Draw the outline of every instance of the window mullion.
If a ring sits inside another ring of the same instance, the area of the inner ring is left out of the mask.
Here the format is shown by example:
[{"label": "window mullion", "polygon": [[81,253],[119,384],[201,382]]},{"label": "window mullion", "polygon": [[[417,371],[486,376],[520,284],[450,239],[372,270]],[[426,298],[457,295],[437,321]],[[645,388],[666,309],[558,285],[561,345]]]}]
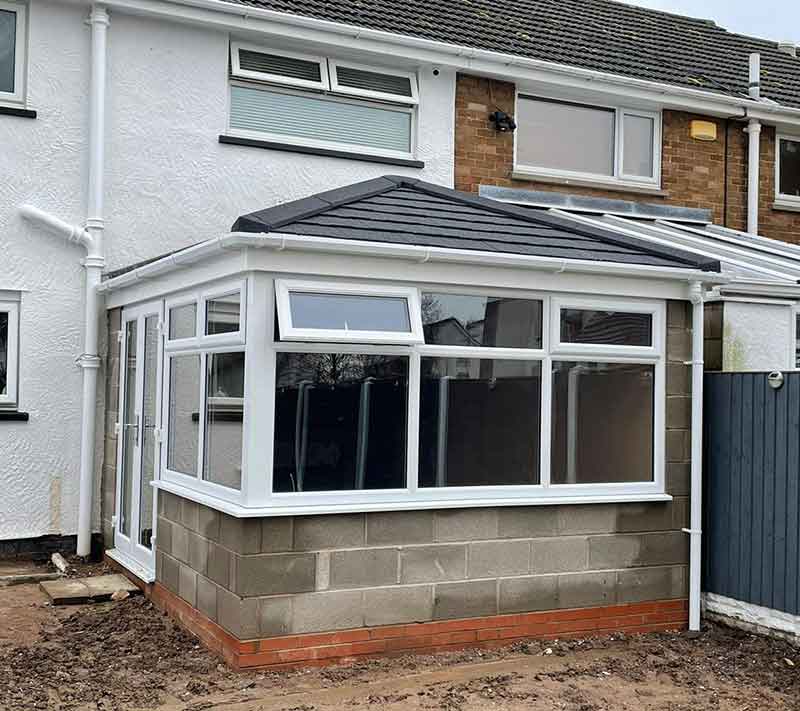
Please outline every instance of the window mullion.
[{"label": "window mullion", "polygon": [[198,430],[198,462],[197,477],[200,481],[205,479],[204,465],[205,457],[205,439],[207,420],[207,381],[208,377],[207,364],[207,352],[200,352],[200,400]]}]

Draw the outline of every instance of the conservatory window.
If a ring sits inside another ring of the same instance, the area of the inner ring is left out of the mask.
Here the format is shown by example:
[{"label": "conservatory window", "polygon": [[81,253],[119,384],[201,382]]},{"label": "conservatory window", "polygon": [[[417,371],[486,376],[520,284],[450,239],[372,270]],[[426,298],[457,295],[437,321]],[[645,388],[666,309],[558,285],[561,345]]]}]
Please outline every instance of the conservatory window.
[{"label": "conservatory window", "polygon": [[15,408],[18,403],[18,366],[19,344],[19,301],[0,301],[0,408]]}]

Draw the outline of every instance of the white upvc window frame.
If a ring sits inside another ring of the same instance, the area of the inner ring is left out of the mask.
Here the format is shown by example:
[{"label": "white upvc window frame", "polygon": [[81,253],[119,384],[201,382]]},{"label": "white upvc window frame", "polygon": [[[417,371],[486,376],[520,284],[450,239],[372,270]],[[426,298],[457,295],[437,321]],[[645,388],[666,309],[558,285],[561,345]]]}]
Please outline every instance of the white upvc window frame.
[{"label": "white upvc window frame", "polygon": [[4,293],[0,292],[0,312],[8,314],[7,371],[6,395],[0,394],[0,410],[17,408],[19,403],[19,334],[20,304],[19,300],[10,300]]},{"label": "white upvc window frame", "polygon": [[[420,344],[424,342],[424,337],[421,316],[420,293],[418,289],[403,286],[327,281],[313,281],[276,279],[275,285],[278,320],[282,341],[297,342],[311,342],[335,344]],[[290,299],[290,293],[305,293],[375,297],[387,297],[404,299],[408,310],[410,328],[409,332],[387,331],[371,331],[305,328],[294,327]]]},{"label": "white upvc window frame", "polygon": [[4,0],[0,0],[0,10],[16,13],[14,71],[14,92],[0,92],[0,103],[20,104],[24,103],[25,95],[25,87],[27,43],[27,6],[21,3]]},{"label": "white upvc window frame", "polygon": [[[519,115],[520,99],[529,99],[567,105],[583,106],[590,109],[607,110],[615,112],[614,125],[614,140],[613,175],[609,175],[580,171],[563,170],[520,164],[518,158],[519,130],[514,132],[513,162],[513,172],[521,176],[539,177],[567,182],[571,181],[615,188],[629,187],[634,189],[659,190],[661,183],[662,133],[662,113],[658,111],[643,110],[625,106],[592,102],[582,102],[556,97],[537,95],[517,89],[515,97],[515,115]],[[624,174],[624,117],[629,115],[650,118],[654,121],[652,152],[653,150],[653,177]]]},{"label": "white upvc window frame", "polygon": [[[232,76],[238,77],[249,80],[322,91],[330,90],[329,76],[326,57],[322,56],[268,48],[261,45],[231,40],[230,45],[231,69]],[[282,75],[243,69],[240,64],[240,50],[250,51],[265,54],[281,56],[317,64],[320,70],[320,82],[290,77]]]},{"label": "white upvc window frame", "polygon": [[[410,72],[386,69],[381,67],[342,60],[337,60],[330,58],[328,62],[331,91],[348,95],[384,101],[413,105],[419,104],[418,80],[416,73]],[[411,92],[411,96],[407,96],[340,85],[338,78],[338,70],[340,65],[349,68],[375,73],[401,77],[409,79]]]},{"label": "white upvc window frame", "polygon": [[796,143],[800,146],[800,135],[795,134],[779,133],[776,132],[775,139],[775,166],[774,170],[775,196],[775,203],[778,207],[783,206],[795,209],[800,210],[800,196],[790,195],[780,193],[780,142],[784,140]]}]

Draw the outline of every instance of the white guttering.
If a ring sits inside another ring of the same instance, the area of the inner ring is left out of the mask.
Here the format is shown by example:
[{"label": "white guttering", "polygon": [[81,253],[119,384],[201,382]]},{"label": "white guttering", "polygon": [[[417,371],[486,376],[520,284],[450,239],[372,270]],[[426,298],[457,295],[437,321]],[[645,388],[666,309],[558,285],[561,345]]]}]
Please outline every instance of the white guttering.
[{"label": "white guttering", "polygon": [[108,13],[103,7],[93,6],[87,22],[91,29],[91,64],[89,105],[89,173],[87,191],[86,229],[71,225],[31,205],[20,206],[21,215],[26,219],[39,224],[48,230],[82,246],[87,253],[82,263],[86,271],[85,288],[84,340],[83,351],[76,361],[83,373],[77,555],[88,556],[91,551],[93,488],[93,476],[95,460],[95,443],[97,384],[100,362],[98,351],[99,324],[101,316],[100,296],[98,290],[105,264],[103,240],[104,142],[107,27],[109,23]]},{"label": "white guttering", "polygon": [[223,0],[107,0],[106,6],[133,14],[156,16],[180,21],[210,25],[229,31],[258,32],[300,41],[333,43],[343,48],[389,54],[416,62],[497,75],[507,79],[524,79],[607,91],[624,90],[628,96],[721,116],[728,116],[736,111],[759,117],[780,116],[783,121],[800,126],[800,109],[751,100],[747,98],[640,79],[494,51],[475,49],[444,42],[420,38],[227,2]]},{"label": "white guttering", "polygon": [[684,530],[690,537],[689,620],[689,630],[697,633],[700,629],[701,598],[702,512],[702,432],[703,428],[704,324],[703,286],[700,281],[690,284],[689,297],[692,304],[692,347],[691,370],[691,464],[690,509],[690,528]]},{"label": "white guttering", "polygon": [[566,272],[691,281],[702,279],[703,283],[714,284],[727,283],[729,278],[714,272],[705,272],[691,268],[676,268],[583,260],[564,259],[482,251],[381,243],[362,240],[346,240],[275,233],[234,232],[202,243],[137,268],[103,282],[98,289],[100,293],[113,291],[202,261],[222,251],[250,248],[268,248],[280,251],[287,250],[379,258],[392,258],[421,263],[432,262],[514,268],[523,268],[562,273]]},{"label": "white guttering", "polygon": [[[759,187],[759,172],[761,124],[759,120],[751,117],[745,130],[748,134],[748,186],[747,209],[747,227],[749,234],[758,235]],[[760,101],[760,56],[757,52],[749,55],[749,96],[754,101]]]}]

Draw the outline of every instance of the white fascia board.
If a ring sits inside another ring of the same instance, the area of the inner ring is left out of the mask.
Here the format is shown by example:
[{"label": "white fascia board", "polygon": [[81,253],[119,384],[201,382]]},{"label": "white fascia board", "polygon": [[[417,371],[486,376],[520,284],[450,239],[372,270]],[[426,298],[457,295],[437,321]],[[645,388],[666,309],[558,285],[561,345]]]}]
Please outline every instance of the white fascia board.
[{"label": "white fascia board", "polygon": [[[345,256],[398,259],[418,263],[446,263],[466,266],[525,269],[560,274],[579,274],[602,275],[630,278],[691,282],[697,281],[710,285],[725,283],[730,279],[725,275],[688,268],[670,268],[655,266],[582,260],[574,260],[468,250],[393,244],[274,233],[230,233],[132,270],[102,283],[99,288],[101,292],[108,293],[137,284],[209,259],[227,250],[268,249],[278,252],[290,251]],[[248,261],[246,256],[242,263],[245,270]],[[187,279],[191,281],[191,274],[187,273]]]},{"label": "white fascia board", "polygon": [[328,44],[345,51],[349,49],[393,56],[421,63],[450,67],[509,80],[525,80],[550,84],[564,88],[603,91],[672,108],[698,111],[707,115],[730,116],[738,111],[743,116],[761,117],[769,121],[779,121],[789,126],[800,126],[800,110],[764,102],[629,77],[486,50],[481,50],[351,25],[214,0],[109,0],[103,4],[118,11],[217,27],[229,31],[254,32],[301,41]]}]

